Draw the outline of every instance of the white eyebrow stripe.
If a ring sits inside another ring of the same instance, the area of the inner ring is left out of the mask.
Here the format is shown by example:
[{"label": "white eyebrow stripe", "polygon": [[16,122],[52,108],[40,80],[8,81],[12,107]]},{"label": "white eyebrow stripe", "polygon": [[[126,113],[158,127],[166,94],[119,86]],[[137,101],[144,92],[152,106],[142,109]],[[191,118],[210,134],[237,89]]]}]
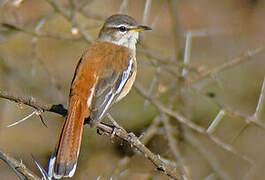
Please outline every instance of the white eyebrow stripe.
[{"label": "white eyebrow stripe", "polygon": [[134,28],[136,27],[131,25],[125,24],[117,24],[119,25],[115,24],[113,24],[107,27],[112,28],[118,28],[122,26],[123,26],[129,29]]}]

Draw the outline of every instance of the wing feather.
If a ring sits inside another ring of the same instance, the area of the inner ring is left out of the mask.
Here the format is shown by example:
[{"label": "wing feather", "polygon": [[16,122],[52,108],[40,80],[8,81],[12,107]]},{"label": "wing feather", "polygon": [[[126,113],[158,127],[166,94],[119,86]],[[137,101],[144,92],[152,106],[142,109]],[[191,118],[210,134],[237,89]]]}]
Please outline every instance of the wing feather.
[{"label": "wing feather", "polygon": [[98,122],[105,114],[111,105],[115,103],[126,83],[131,76],[132,75],[131,71],[133,71],[132,66],[133,61],[129,56],[129,59],[127,67],[121,72],[116,71],[112,72],[112,74],[106,77],[100,78],[96,86],[96,91],[91,108],[90,117],[93,123],[94,122]]}]

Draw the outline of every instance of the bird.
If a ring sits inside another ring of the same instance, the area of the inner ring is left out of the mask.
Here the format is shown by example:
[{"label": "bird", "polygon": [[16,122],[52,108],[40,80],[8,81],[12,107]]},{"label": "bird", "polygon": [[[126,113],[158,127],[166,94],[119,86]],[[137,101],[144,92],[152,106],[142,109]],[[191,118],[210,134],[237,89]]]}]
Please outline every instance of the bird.
[{"label": "bird", "polygon": [[151,30],[149,26],[139,25],[133,17],[123,14],[115,14],[106,19],[100,31],[97,39],[83,54],[77,64],[71,84],[68,105],[68,113],[60,134],[58,142],[55,150],[49,161],[48,172],[49,177],[60,179],[64,177],[72,177],[75,172],[77,164],[84,124],[87,122],[92,127],[96,127],[101,121],[109,110],[111,106],[119,101],[127,95],[132,87],[137,73],[136,50],[136,45],[139,39],[139,33],[142,31]]}]

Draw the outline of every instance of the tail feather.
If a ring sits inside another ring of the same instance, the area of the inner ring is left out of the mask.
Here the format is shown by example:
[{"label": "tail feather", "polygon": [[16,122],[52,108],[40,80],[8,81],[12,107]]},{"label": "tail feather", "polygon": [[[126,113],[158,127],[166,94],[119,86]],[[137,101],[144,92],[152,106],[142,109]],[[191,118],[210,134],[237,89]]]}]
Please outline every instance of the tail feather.
[{"label": "tail feather", "polygon": [[59,179],[63,177],[73,177],[76,167],[79,152],[81,141],[85,116],[85,105],[82,101],[78,96],[74,96],[70,98],[69,111],[65,122],[61,132],[59,140],[57,144],[57,148],[54,154],[51,158],[49,164],[49,176],[56,178],[54,179]]}]

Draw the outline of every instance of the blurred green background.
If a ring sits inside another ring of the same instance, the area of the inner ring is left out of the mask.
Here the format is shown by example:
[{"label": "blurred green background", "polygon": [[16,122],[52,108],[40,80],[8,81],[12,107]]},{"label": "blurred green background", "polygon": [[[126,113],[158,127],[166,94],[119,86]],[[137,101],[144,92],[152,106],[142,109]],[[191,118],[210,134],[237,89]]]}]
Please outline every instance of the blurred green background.
[{"label": "blurred green background", "polygon": [[[265,47],[265,0],[190,0],[186,1],[176,0],[151,0],[145,24],[151,26],[153,30],[144,34],[141,38],[137,59],[139,64],[137,82],[148,90],[154,78],[158,79],[151,93],[169,108],[176,109],[193,122],[207,129],[221,108],[227,109],[228,113],[217,127],[214,135],[237,150],[239,154],[234,154],[215,144],[208,136],[191,131],[185,125],[179,124],[176,119],[171,118],[171,122],[178,144],[177,148],[182,152],[185,167],[190,179],[265,179],[264,167],[265,163],[265,132],[264,127],[251,123],[247,125],[246,120],[255,112],[265,74],[265,53],[261,52],[245,62],[223,70],[213,76],[193,83],[203,72],[227,64],[236,58],[240,58],[243,54],[256,49]],[[44,103],[63,104],[66,108],[70,84],[76,64],[82,53],[89,47],[89,43],[80,35],[80,31],[76,34],[70,21],[53,9],[48,0],[26,0],[22,1],[0,0],[0,89],[8,91],[18,95],[33,97]],[[34,116],[22,123],[10,128],[5,127],[31,113],[34,109],[0,99],[0,148],[17,159],[21,159],[32,171],[39,174],[31,157],[31,153],[39,160],[43,167],[47,167],[48,159],[54,148],[64,119],[56,114],[47,112],[41,113],[49,128],[44,127],[39,118]],[[78,166],[74,179],[95,179],[99,176],[103,179],[107,179],[111,176],[121,179],[170,179],[159,172],[150,162],[138,153],[134,153],[126,143],[118,140],[112,140],[108,137],[98,135],[95,130],[85,126]],[[72,1],[83,8],[75,14],[75,20],[89,38],[95,40],[105,18],[113,14],[121,12],[131,15],[141,24],[143,20],[146,1],[136,0],[78,0]],[[115,120],[126,129],[142,136],[148,128],[153,124],[153,120],[159,113],[151,103],[146,103],[143,97],[134,88],[127,97],[112,108],[111,113]],[[160,125],[155,134],[147,144],[151,151],[174,162],[174,157],[168,146],[168,139],[165,135],[164,125]],[[195,34],[192,39],[190,63],[190,73],[183,79],[176,64],[170,66],[171,62],[182,64],[185,45],[185,34],[190,31]],[[7,165],[1,160],[0,165],[0,179],[13,179],[17,178]],[[72,12],[73,2],[56,0],[56,4],[68,13]],[[58,37],[47,37],[50,35],[37,35],[31,32],[46,32]],[[4,25],[4,23],[13,24],[24,29],[17,29]],[[265,122],[264,109],[259,120],[261,124]],[[252,164],[243,159],[241,153],[253,162]],[[208,97],[205,92],[213,94],[215,98]],[[145,55],[146,50],[156,59]],[[57,36],[71,37],[67,39],[61,39]],[[157,59],[162,59],[163,63],[159,64]],[[156,76],[159,67],[162,71]]]}]

